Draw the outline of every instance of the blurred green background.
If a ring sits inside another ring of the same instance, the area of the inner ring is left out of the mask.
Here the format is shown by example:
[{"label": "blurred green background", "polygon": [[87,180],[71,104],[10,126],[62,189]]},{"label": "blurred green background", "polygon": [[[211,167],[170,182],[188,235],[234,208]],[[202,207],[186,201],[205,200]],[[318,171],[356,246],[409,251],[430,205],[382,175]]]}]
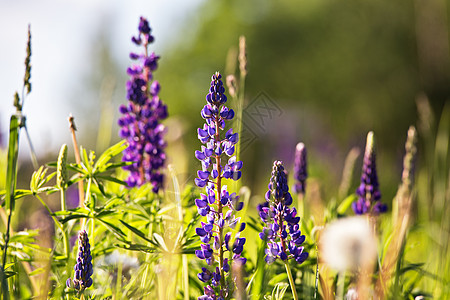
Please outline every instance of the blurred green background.
[{"label": "blurred green background", "polygon": [[[387,203],[394,196],[400,178],[407,128],[418,123],[416,99],[425,96],[429,99],[434,116],[439,117],[450,93],[450,76],[448,3],[440,0],[356,1],[319,0],[293,1],[252,0],[244,1],[204,1],[196,10],[189,13],[182,22],[180,33],[161,48],[158,44],[160,28],[150,20],[156,40],[154,48],[161,57],[159,68],[153,75],[162,85],[161,98],[168,104],[170,117],[167,122],[170,160],[181,174],[194,174],[199,165],[192,153],[201,146],[196,137],[196,128],[202,125],[200,114],[210,82],[210,76],[217,70],[225,75],[238,69],[226,60],[236,54],[239,36],[244,35],[247,40],[248,73],[245,94],[245,107],[259,102],[261,94],[279,110],[261,125],[244,113],[244,123],[252,132],[251,136],[240,137],[252,141],[243,149],[242,158],[244,162],[243,184],[249,185],[256,194],[262,194],[268,181],[273,160],[277,159],[285,162],[288,170],[292,169],[295,145],[302,140],[308,148],[310,177],[320,179],[324,199],[335,196],[346,155],[351,148],[356,146],[363,150],[367,132],[373,130],[378,141],[378,167],[381,189]],[[101,151],[118,138],[117,132],[118,106],[125,102],[126,67],[131,62],[125,54],[119,61],[112,51],[114,33],[109,25],[114,19],[105,15],[90,45],[90,61],[84,62],[87,66],[82,82],[77,82],[64,97],[77,104],[74,114],[79,128],[79,137],[83,146]],[[352,188],[356,187],[362,161],[361,156],[357,162]],[[56,149],[46,158],[40,158],[41,162],[56,159]],[[128,40],[123,40],[131,50],[135,50]],[[98,123],[100,129],[92,130]],[[229,106],[234,106],[230,97]],[[138,26],[136,21],[130,28]]]},{"label": "blurred green background", "polygon": [[[306,200],[325,199],[325,203],[338,197],[338,188],[347,152],[357,146],[360,150],[349,192],[353,192],[358,185],[366,136],[372,129],[377,140],[377,161],[382,201],[390,206],[400,182],[406,135],[409,125],[415,125],[419,133],[416,215],[419,221],[410,237],[408,259],[412,262],[424,262],[431,274],[439,274],[450,261],[449,242],[449,169],[450,93],[449,2],[445,0],[384,1],[378,0],[357,1],[317,0],[292,1],[282,0],[219,0],[200,3],[180,19],[153,22],[151,17],[159,14],[158,8],[139,10],[139,14],[148,17],[156,40],[150,49],[162,57],[154,76],[161,84],[161,98],[167,103],[170,117],[165,123],[168,128],[168,163],[172,163],[180,176],[180,181],[192,185],[199,163],[193,154],[201,145],[197,138],[197,129],[204,121],[200,116],[213,72],[219,71],[224,75],[239,72],[236,60],[239,37],[243,35],[247,41],[248,74],[246,82],[242,141],[246,141],[241,157],[244,162],[242,184],[249,186],[252,192],[251,206],[261,202],[269,180],[273,160],[282,160],[291,174],[296,143],[304,142],[308,150],[309,176]],[[119,105],[125,103],[126,68],[131,63],[127,52],[135,50],[129,38],[137,32],[138,17],[128,25],[124,39],[115,24],[119,8],[115,13],[98,16],[100,26],[91,29],[86,59],[80,60],[83,76],[75,79],[54,103],[64,104],[75,114],[80,144],[99,153],[119,139],[117,123]],[[45,133],[33,131],[34,118],[51,120],[53,126],[66,131],[56,148],[47,147],[39,159],[40,164],[56,160],[60,143],[72,144],[66,122],[67,112],[59,115],[49,106],[47,116],[38,115],[31,105],[43,105],[31,98],[39,96],[39,70],[56,68],[62,74],[73,71],[50,63],[47,67],[40,64],[39,26],[35,31],[36,47],[33,62],[32,80],[36,87],[27,103],[28,126],[33,140],[46,140]],[[27,187],[33,169],[27,161],[29,149],[22,135],[20,180],[19,187]],[[21,204],[18,228],[37,226],[27,214],[41,204],[24,200]],[[172,22],[178,33],[161,43]],[[44,48],[58,50],[65,37],[54,37],[59,41]],[[436,286],[434,279],[427,281],[426,290],[431,292]],[[51,208],[58,208],[57,195],[49,199]],[[265,114],[262,120],[254,114],[256,106]],[[2,102],[2,108],[12,106],[12,98]],[[228,105],[236,108],[230,95]],[[274,111],[265,110],[265,103]],[[118,50],[117,43],[125,46]],[[447,271],[441,277],[448,278]]]},{"label": "blurred green background", "polygon": [[[302,140],[308,148],[311,176],[322,180],[324,193],[335,197],[335,191],[326,188],[339,182],[346,153],[355,145],[363,150],[367,131],[374,130],[378,143],[379,174],[381,187],[388,203],[394,195],[400,177],[407,127],[417,124],[416,98],[423,93],[428,96],[438,118],[450,94],[449,83],[448,23],[446,3],[437,1],[262,1],[258,0],[242,1],[208,1],[192,18],[199,24],[195,34],[190,34],[189,21],[186,25],[186,35],[178,40],[163,53],[159,70],[156,76],[163,86],[162,97],[168,104],[171,115],[183,124],[183,139],[190,154],[201,145],[196,139],[196,129],[202,122],[199,115],[209,84],[209,78],[215,70],[224,72],[229,51],[237,51],[239,35],[247,37],[248,74],[246,88],[246,106],[257,101],[261,91],[280,107],[282,113],[266,120],[262,130],[244,115],[244,122],[255,132],[256,140],[243,150],[244,170],[243,182],[253,187],[267,184],[272,161],[279,158],[289,165],[293,162],[295,144]],[[198,166],[191,154],[190,166]],[[361,164],[361,157],[357,165],[357,175]]]}]

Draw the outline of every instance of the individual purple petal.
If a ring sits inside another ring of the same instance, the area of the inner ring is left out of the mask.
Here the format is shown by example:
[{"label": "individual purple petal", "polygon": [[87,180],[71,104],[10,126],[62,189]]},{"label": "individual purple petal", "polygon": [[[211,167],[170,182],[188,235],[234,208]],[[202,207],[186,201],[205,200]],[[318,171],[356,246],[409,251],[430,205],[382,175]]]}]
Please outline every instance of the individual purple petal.
[{"label": "individual purple petal", "polygon": [[205,229],[203,228],[196,228],[196,231],[197,235],[201,236],[205,236],[207,233]]},{"label": "individual purple petal", "polygon": [[200,179],[204,180],[208,178],[210,173],[211,172],[205,171],[198,171],[197,174]]},{"label": "individual purple petal", "polygon": [[207,232],[211,232],[213,228],[213,224],[205,224],[203,227],[203,229]]},{"label": "individual purple petal", "polygon": [[204,200],[200,199],[196,199],[195,202],[196,206],[200,208],[206,207],[208,204],[208,202]]},{"label": "individual purple petal", "polygon": [[207,131],[200,128],[197,129],[199,130],[197,130],[199,138],[201,137],[202,138],[208,137],[208,133]]},{"label": "individual purple petal", "polygon": [[199,250],[195,250],[195,255],[200,259],[205,259],[205,257],[203,251]]}]

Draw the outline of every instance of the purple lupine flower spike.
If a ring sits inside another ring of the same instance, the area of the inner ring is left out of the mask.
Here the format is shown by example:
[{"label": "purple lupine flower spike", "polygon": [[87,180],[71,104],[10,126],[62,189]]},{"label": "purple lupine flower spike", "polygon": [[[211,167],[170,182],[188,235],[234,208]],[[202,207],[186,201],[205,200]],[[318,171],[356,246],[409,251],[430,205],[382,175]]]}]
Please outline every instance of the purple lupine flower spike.
[{"label": "purple lupine flower spike", "polygon": [[[204,294],[197,299],[224,299],[232,295],[234,287],[230,285],[227,279],[232,261],[244,264],[247,260],[241,256],[246,239],[240,237],[240,233],[245,229],[245,223],[241,223],[237,228],[240,219],[232,215],[243,208],[243,204],[236,193],[229,193],[226,185],[222,185],[224,179],[238,180],[241,176],[242,161],[236,161],[235,146],[238,141],[238,134],[231,129],[227,130],[225,134],[221,134],[225,129],[225,122],[234,118],[234,111],[224,106],[227,100],[220,73],[216,72],[213,76],[209,92],[206,97],[207,103],[201,111],[201,116],[206,122],[198,131],[198,138],[202,143],[201,150],[195,151],[195,157],[201,161],[202,169],[197,172],[198,177],[194,180],[197,186],[205,189],[205,193],[200,194],[200,198],[195,200],[200,215],[206,218],[195,231],[202,241],[201,248],[195,251],[196,256],[207,263],[208,267],[203,267],[202,272],[198,274],[199,280],[208,284],[204,289]],[[236,232],[233,244],[230,244],[232,232]],[[230,254],[231,260],[224,257],[227,250]]]},{"label": "purple lupine flower spike", "polygon": [[358,199],[352,203],[352,208],[356,214],[360,215],[365,214],[370,214],[377,215],[387,211],[387,205],[380,201],[381,195],[379,188],[376,166],[375,141],[373,132],[368,132],[362,170],[360,186],[357,188],[356,192]]},{"label": "purple lupine flower spike", "polygon": [[153,80],[153,71],[156,70],[159,57],[153,53],[148,54],[148,46],[154,39],[150,33],[151,29],[148,22],[145,18],[141,17],[138,28],[139,32],[138,36],[132,38],[133,43],[144,46],[144,51],[142,54],[134,53],[130,53],[130,58],[137,62],[126,70],[131,79],[126,83],[127,93],[128,105],[121,105],[119,109],[122,115],[118,122],[121,128],[119,134],[122,138],[126,139],[128,143],[128,147],[123,151],[123,161],[131,162],[133,164],[123,167],[130,172],[129,176],[126,180],[129,187],[140,186],[147,182],[151,183],[153,187],[153,192],[157,193],[159,189],[163,186],[164,177],[161,170],[165,163],[166,155],[164,151],[166,144],[163,138],[165,131],[165,127],[159,122],[168,117],[167,107],[158,96],[160,89],[159,81]]},{"label": "purple lupine flower spike", "polygon": [[300,264],[306,260],[309,254],[304,249],[301,245],[305,240],[305,236],[301,234],[299,223],[300,218],[297,214],[296,208],[288,208],[292,203],[292,198],[289,192],[286,173],[281,161],[274,161],[273,168],[269,185],[269,189],[266,194],[266,202],[257,206],[261,220],[266,224],[262,231],[259,235],[261,239],[268,241],[265,262],[272,263],[278,258],[284,261],[287,259],[293,259]]},{"label": "purple lupine flower spike", "polygon": [[293,187],[294,193],[300,194],[304,194],[306,185],[307,173],[307,153],[305,145],[302,143],[298,143],[296,147],[295,159],[294,164],[294,175],[295,183]]},{"label": "purple lupine flower spike", "polygon": [[91,277],[93,273],[92,258],[90,251],[90,246],[88,236],[85,230],[80,231],[78,238],[78,251],[77,262],[74,268],[75,272],[73,280],[70,278],[66,281],[66,285],[70,288],[73,288],[80,292],[87,288],[91,286],[93,282]]}]

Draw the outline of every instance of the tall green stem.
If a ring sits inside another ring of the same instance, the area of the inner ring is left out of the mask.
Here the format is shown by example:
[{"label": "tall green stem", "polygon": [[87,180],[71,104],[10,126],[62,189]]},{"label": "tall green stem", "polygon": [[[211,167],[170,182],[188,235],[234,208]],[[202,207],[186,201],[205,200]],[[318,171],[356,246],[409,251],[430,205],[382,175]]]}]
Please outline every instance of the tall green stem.
[{"label": "tall green stem", "polygon": [[315,283],[314,298],[315,299],[317,299],[318,291],[319,273],[319,258],[318,247],[316,243],[316,260],[317,258],[316,267]]},{"label": "tall green stem", "polygon": [[2,260],[2,266],[3,270],[6,263],[8,246],[10,235],[11,220],[14,209],[15,203],[15,193],[17,174],[17,161],[18,157],[19,137],[19,130],[21,126],[22,122],[22,115],[12,115],[10,121],[10,132],[8,148],[7,163],[7,170],[5,204],[5,209],[8,217],[7,218],[6,230],[5,235],[4,248]]},{"label": "tall green stem", "polygon": [[298,300],[298,296],[297,293],[295,286],[294,280],[289,266],[288,264],[288,260],[285,260],[284,262],[286,270],[288,277],[292,292],[293,296],[293,299]]},{"label": "tall green stem", "polygon": [[298,214],[302,220],[305,214],[304,211],[304,193],[298,193]]},{"label": "tall green stem", "polygon": [[345,278],[345,271],[340,271],[338,275],[338,279],[337,288],[336,299],[344,299]]},{"label": "tall green stem", "polygon": [[[221,290],[221,296],[223,296],[223,291],[225,287],[225,275],[223,269],[224,252],[223,245],[223,229],[221,226],[219,229],[219,242],[220,246],[219,250],[219,267],[221,279],[220,278]],[[217,194],[218,208],[218,219],[222,213],[221,192],[221,162],[220,155],[215,155],[216,160],[217,168],[218,173],[216,185]],[[214,150],[220,142],[219,127],[219,119],[217,116],[215,119],[215,127],[216,131],[215,136],[215,144]]]},{"label": "tall green stem", "polygon": [[66,211],[66,202],[65,191],[64,189],[60,189],[61,206],[61,210],[64,211]]}]

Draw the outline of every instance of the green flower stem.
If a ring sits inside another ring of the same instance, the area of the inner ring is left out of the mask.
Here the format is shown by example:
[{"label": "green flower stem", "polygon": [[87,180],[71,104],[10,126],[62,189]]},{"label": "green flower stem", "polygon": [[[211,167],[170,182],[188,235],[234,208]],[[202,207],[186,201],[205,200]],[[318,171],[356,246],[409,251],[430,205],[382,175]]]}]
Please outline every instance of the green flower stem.
[{"label": "green flower stem", "polygon": [[[76,162],[79,165],[81,165],[81,158],[79,149],[75,132],[76,130],[76,126],[74,121],[74,117],[70,114],[68,118],[69,123],[69,127],[71,132],[74,150]],[[81,180],[78,182],[79,196],[79,207],[84,207],[84,182],[85,181]],[[80,176],[83,174],[79,174]]]},{"label": "green flower stem", "polygon": [[316,260],[317,258],[316,267],[315,282],[314,299],[317,299],[318,291],[319,273],[319,256],[318,247],[316,243]]},{"label": "green flower stem", "polygon": [[61,188],[60,190],[61,206],[61,211],[66,211],[66,204],[65,189]]},{"label": "green flower stem", "polygon": [[[223,269],[224,253],[223,244],[224,240],[223,233],[223,228],[219,228],[219,241],[220,247],[218,251],[219,257],[219,263],[220,277],[221,275],[220,282],[220,294],[223,298],[223,292],[225,288],[225,275]],[[217,178],[216,186],[218,203],[218,219],[220,214],[222,214],[222,204],[220,200],[221,198],[221,191],[222,187],[221,182],[221,162],[220,155],[215,156],[216,160],[217,170],[219,175]],[[219,120],[216,116],[215,123],[215,127],[216,131],[215,136],[215,146],[220,143],[219,126]]]},{"label": "green flower stem", "polygon": [[120,299],[121,298],[122,286],[121,281],[122,283],[122,278],[123,264],[122,262],[118,262],[117,271],[117,275],[115,293],[115,297],[116,299]]},{"label": "green flower stem", "polygon": [[298,193],[298,216],[300,216],[302,220],[304,216],[305,215],[304,208],[304,193]]},{"label": "green flower stem", "polygon": [[293,296],[293,299],[298,300],[298,296],[296,290],[294,281],[290,268],[288,264],[288,260],[285,260],[284,262],[286,270],[288,277],[292,292]]},{"label": "green flower stem", "polygon": [[344,293],[346,272],[344,271],[340,271],[338,275],[337,288],[336,299],[344,299]]}]

